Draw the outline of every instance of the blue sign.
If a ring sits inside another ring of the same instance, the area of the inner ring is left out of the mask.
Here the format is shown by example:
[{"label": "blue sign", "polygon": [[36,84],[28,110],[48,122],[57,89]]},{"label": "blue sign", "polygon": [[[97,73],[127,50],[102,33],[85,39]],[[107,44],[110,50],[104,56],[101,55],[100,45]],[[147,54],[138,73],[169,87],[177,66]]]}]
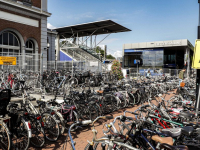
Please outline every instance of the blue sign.
[{"label": "blue sign", "polygon": [[125,49],[124,51],[125,53],[136,52],[143,52],[143,50],[137,50],[129,49]]},{"label": "blue sign", "polygon": [[156,49],[138,49],[140,50],[134,49],[125,49],[124,52],[126,53],[137,52],[150,51],[163,51],[163,49],[158,49],[160,48]]}]

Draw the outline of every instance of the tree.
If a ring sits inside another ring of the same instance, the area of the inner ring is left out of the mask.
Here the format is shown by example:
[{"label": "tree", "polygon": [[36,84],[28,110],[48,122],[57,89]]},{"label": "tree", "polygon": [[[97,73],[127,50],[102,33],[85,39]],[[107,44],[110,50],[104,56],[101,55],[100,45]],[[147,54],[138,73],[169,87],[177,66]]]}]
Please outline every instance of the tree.
[{"label": "tree", "polygon": [[115,59],[115,57],[114,57],[110,54],[105,57],[108,59]]},{"label": "tree", "polygon": [[[98,45],[96,48],[96,53],[97,53],[101,52],[100,53],[104,58],[104,50],[102,50]],[[108,55],[106,55],[106,59],[115,59],[115,57],[114,57],[110,54]]]},{"label": "tree", "polygon": [[114,74],[118,76],[118,79],[123,79],[124,78],[123,75],[122,71],[121,68],[122,70],[120,62],[116,60],[114,60],[112,64],[111,69],[112,74]]}]

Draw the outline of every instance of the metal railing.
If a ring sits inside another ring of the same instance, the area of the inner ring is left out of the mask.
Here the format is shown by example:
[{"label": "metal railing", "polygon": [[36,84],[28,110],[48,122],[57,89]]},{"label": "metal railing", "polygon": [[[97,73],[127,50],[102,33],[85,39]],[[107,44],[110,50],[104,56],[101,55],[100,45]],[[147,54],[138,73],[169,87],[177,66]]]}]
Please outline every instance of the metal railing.
[{"label": "metal railing", "polygon": [[82,72],[90,70],[90,71],[95,72],[101,72],[102,70],[101,62],[96,61],[92,61],[89,60],[85,61],[48,61],[47,64],[47,69],[50,70],[64,70],[72,72],[72,68],[73,70],[74,71],[78,71]]},{"label": "metal railing", "polygon": [[[165,74],[165,76],[174,76],[179,77],[179,74],[181,70],[184,70],[182,69],[171,69],[167,68],[159,69],[151,69],[153,68],[147,69],[139,69],[138,73],[137,70],[138,69],[132,68],[130,69],[129,70],[129,76],[132,77],[142,76],[146,76],[148,70],[150,70],[151,76],[159,76]],[[196,70],[192,69],[188,71],[188,77],[195,77],[196,73]],[[187,76],[187,71],[186,69],[185,76],[186,78]]]},{"label": "metal railing", "polygon": [[22,55],[20,54],[16,55],[18,54],[12,55],[8,55],[8,53],[1,53],[1,56],[12,57],[16,57],[16,65],[0,65],[0,69],[4,70],[8,70],[13,71],[11,70],[18,71],[24,70],[29,71],[39,71],[40,69],[40,54],[28,54]]}]

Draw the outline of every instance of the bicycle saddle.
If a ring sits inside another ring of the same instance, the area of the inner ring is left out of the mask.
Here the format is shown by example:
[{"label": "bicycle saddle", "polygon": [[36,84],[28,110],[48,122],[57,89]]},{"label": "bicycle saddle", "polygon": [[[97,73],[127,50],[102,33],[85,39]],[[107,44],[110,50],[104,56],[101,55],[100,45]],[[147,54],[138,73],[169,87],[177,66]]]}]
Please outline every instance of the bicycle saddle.
[{"label": "bicycle saddle", "polygon": [[150,105],[145,105],[140,107],[141,109],[145,108],[146,109],[148,107],[150,107]]},{"label": "bicycle saddle", "polygon": [[162,133],[167,135],[171,137],[177,137],[181,135],[181,133],[182,129],[180,128],[172,128],[168,129],[162,129],[161,133],[162,131]]},{"label": "bicycle saddle", "polygon": [[28,99],[31,101],[35,101],[37,99],[34,97],[29,97]]},{"label": "bicycle saddle", "polygon": [[195,116],[195,114],[188,112],[180,112],[179,117],[189,119],[190,120],[194,118]]},{"label": "bicycle saddle", "polygon": [[189,150],[187,146],[182,145],[174,146],[169,145],[165,143],[161,143],[163,144],[160,144],[160,149],[169,150]]},{"label": "bicycle saddle", "polygon": [[73,94],[75,95],[79,95],[79,92],[78,91],[74,91]]},{"label": "bicycle saddle", "polygon": [[103,90],[99,90],[96,92],[102,94],[103,92]]},{"label": "bicycle saddle", "polygon": [[152,140],[156,141],[154,142],[165,143],[171,145],[173,145],[173,138],[171,137],[160,137],[157,135],[153,135],[152,138]]},{"label": "bicycle saddle", "polygon": [[185,126],[187,127],[183,127],[182,130],[182,134],[189,136],[193,133],[194,129],[194,128],[190,126]]},{"label": "bicycle saddle", "polygon": [[45,102],[43,101],[36,101],[39,107],[40,106],[45,104]]}]

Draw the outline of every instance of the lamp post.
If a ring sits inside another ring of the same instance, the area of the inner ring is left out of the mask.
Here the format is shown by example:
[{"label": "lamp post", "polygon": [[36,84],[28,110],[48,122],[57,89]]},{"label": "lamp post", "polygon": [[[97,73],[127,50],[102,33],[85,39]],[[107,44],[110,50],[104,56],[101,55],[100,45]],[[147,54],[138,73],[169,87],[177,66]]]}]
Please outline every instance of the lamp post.
[{"label": "lamp post", "polygon": [[49,53],[50,43],[48,41],[47,46],[47,61],[49,61]]}]

